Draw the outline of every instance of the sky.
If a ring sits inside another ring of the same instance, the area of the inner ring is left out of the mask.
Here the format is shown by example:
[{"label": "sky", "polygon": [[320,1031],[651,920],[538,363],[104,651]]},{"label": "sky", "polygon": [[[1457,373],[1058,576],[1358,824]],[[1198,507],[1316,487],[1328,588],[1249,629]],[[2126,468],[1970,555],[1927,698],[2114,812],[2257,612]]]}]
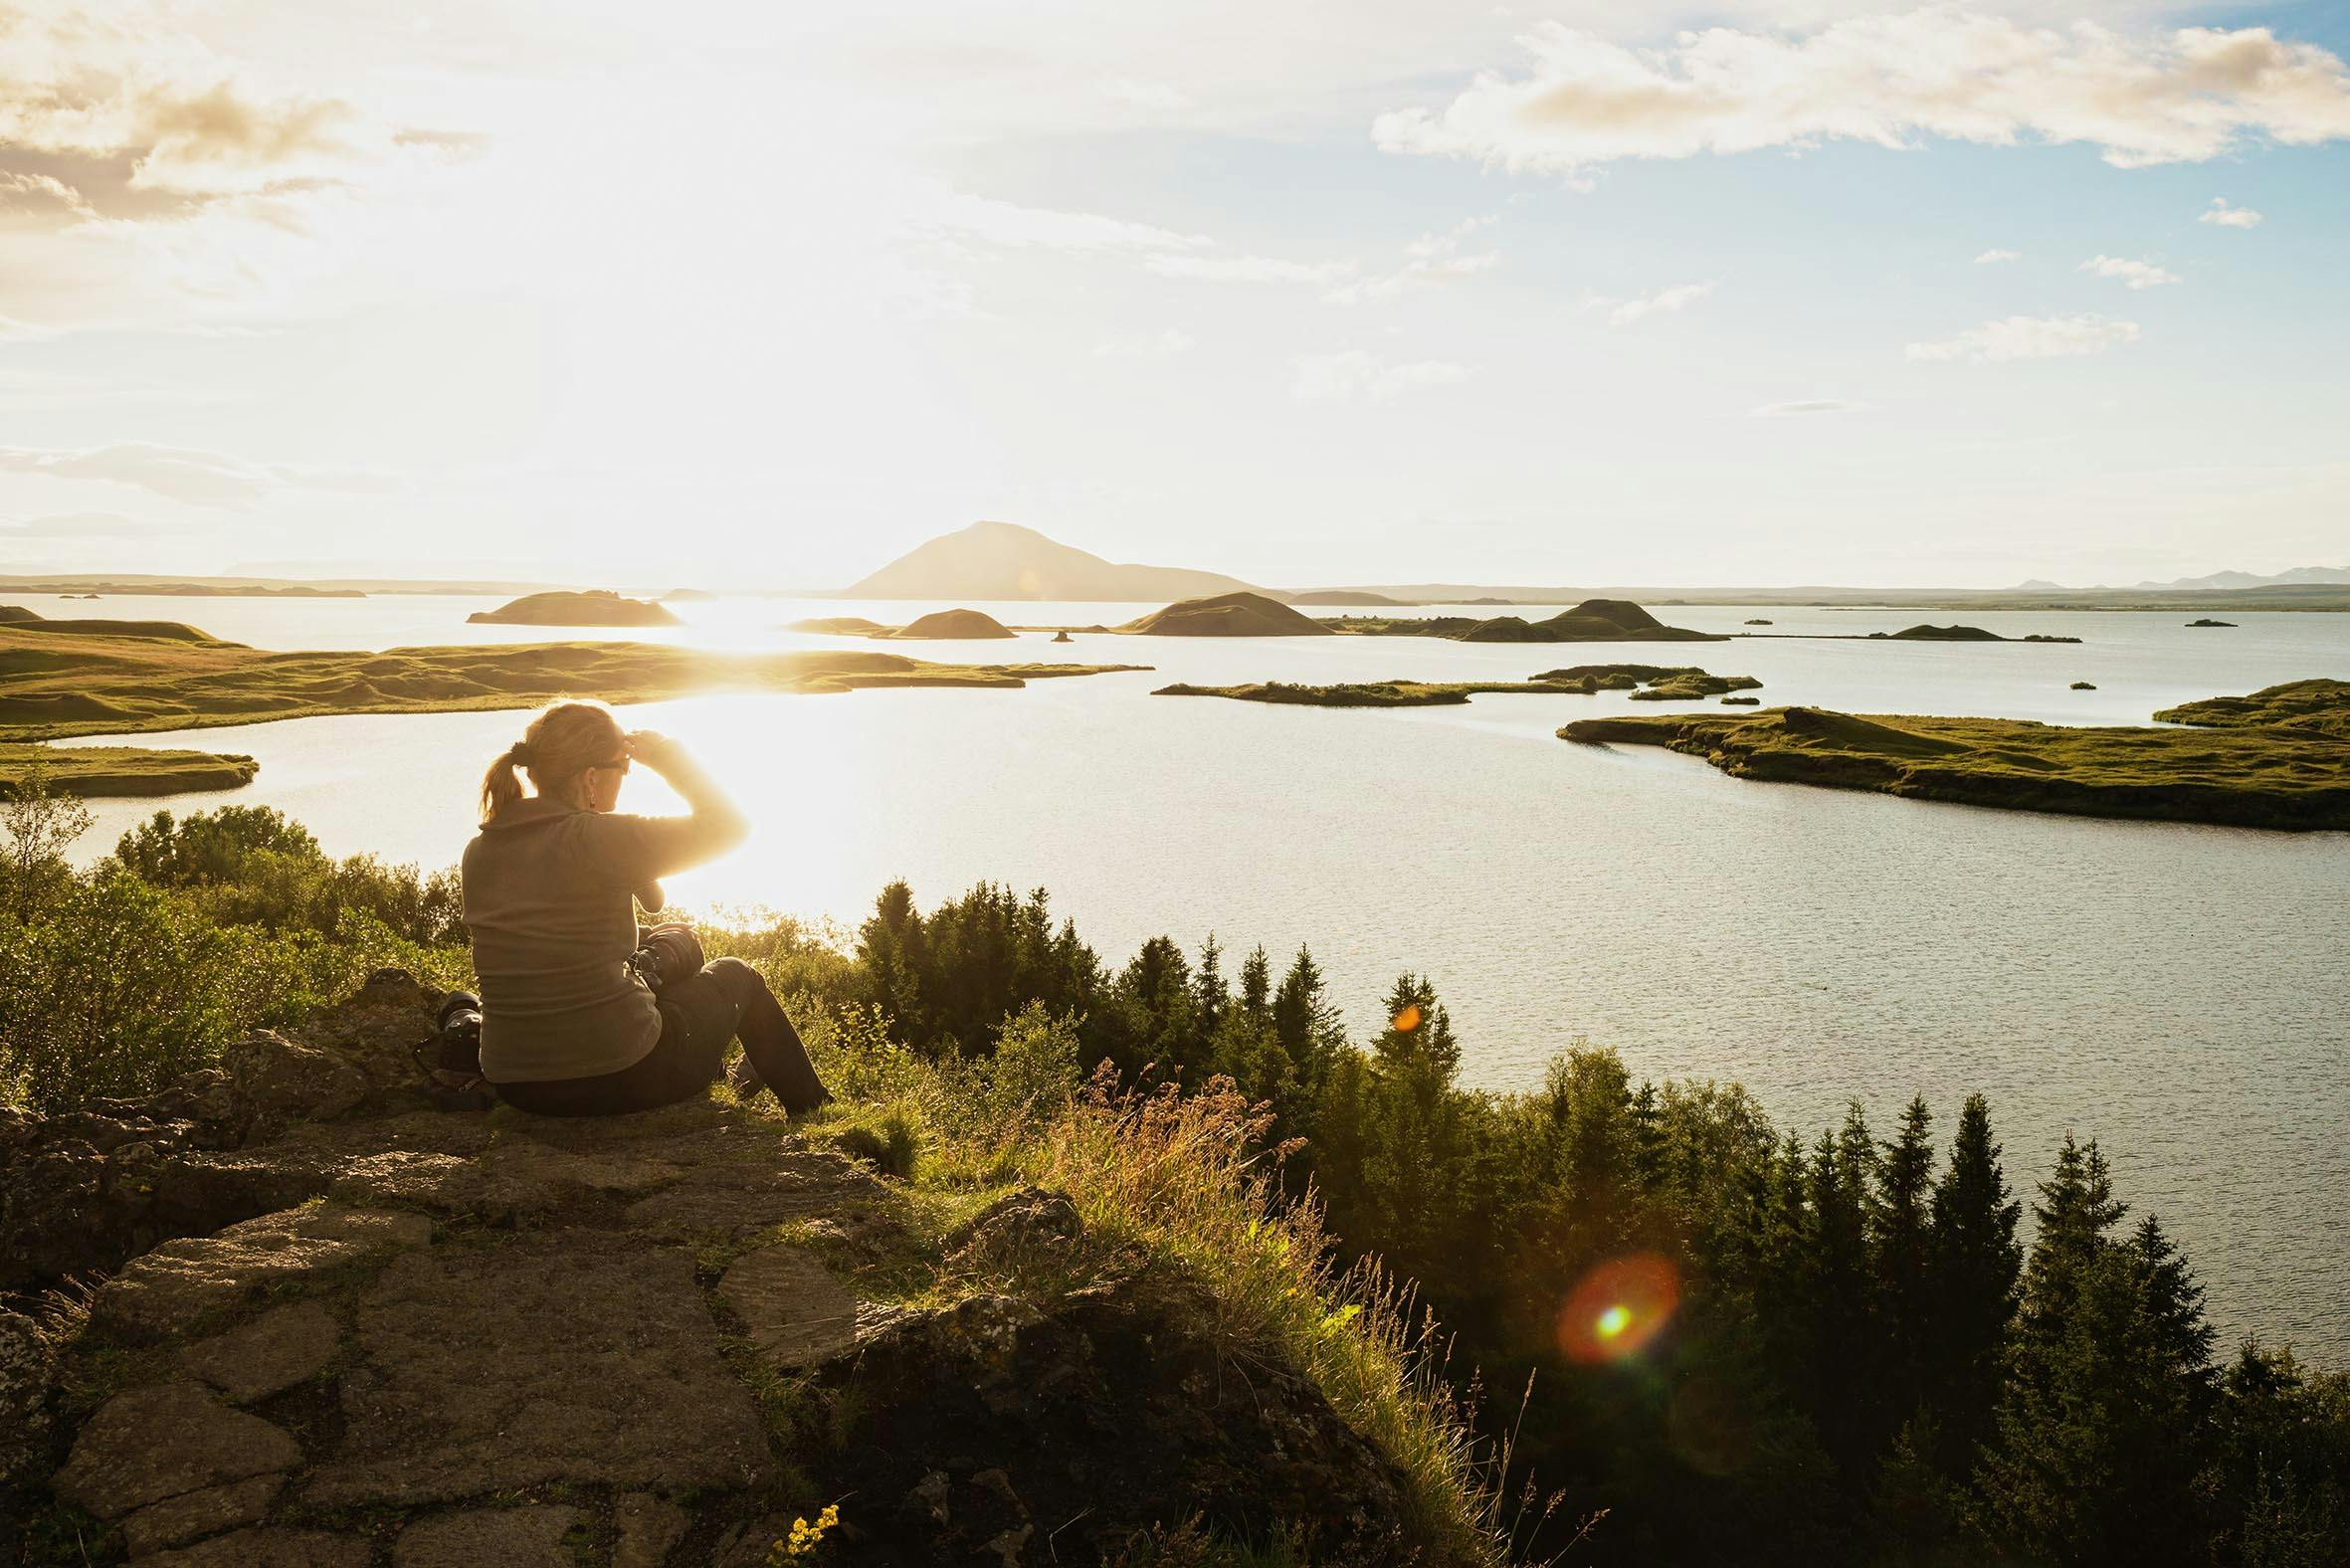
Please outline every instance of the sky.
[{"label": "sky", "polygon": [[1204,567],[1278,586],[1374,582],[2000,586],[2033,577],[2079,585],[2350,561],[2350,6],[1993,0],[1979,6],[1443,0],[877,0],[852,8],[604,0],[118,0],[100,7],[0,0],[0,569],[485,577],[723,588],[839,587],[922,540],[982,517],[1017,521],[1111,558]]}]

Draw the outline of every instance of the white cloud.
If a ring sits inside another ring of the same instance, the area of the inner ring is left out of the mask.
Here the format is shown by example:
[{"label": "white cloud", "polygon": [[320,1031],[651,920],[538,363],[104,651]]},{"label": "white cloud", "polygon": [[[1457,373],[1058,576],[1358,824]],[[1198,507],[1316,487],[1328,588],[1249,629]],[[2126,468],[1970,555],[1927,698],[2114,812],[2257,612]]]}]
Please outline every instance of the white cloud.
[{"label": "white cloud", "polygon": [[53,196],[71,192],[71,210],[139,219],[184,217],[187,207],[260,192],[347,182],[400,159],[446,157],[450,133],[407,130],[377,120],[340,98],[285,93],[257,83],[246,64],[219,56],[190,34],[181,8],[118,4],[104,8],[64,5],[36,9],[37,18],[0,11],[0,156],[18,160],[16,170],[0,169],[0,180],[45,182]]},{"label": "white cloud", "polygon": [[1149,257],[1144,266],[1151,272],[1166,278],[1237,284],[1325,284],[1343,277],[1354,269],[1351,262],[1307,263],[1250,255],[1165,255]]},{"label": "white cloud", "polygon": [[1629,326],[1652,314],[1676,313],[1693,303],[1710,295],[1719,285],[1716,280],[1674,286],[1650,292],[1630,300],[1594,302],[1612,305],[1608,318],[1611,326]]},{"label": "white cloud", "polygon": [[2211,204],[2198,218],[2199,223],[2242,229],[2256,228],[2263,220],[2263,214],[2256,210],[2233,206],[2225,197],[2216,197]]},{"label": "white cloud", "polygon": [[1141,109],[1168,112],[1189,108],[1192,101],[1188,95],[1164,83],[1123,78],[1104,83],[1103,93],[1112,99]]},{"label": "white cloud", "polygon": [[35,210],[52,205],[79,216],[91,216],[94,212],[79,191],[52,175],[15,172],[0,170],[0,211],[12,208]]},{"label": "white cloud", "polygon": [[1311,401],[1344,401],[1358,398],[1383,399],[1420,389],[1460,382],[1469,376],[1467,367],[1446,361],[1386,362],[1366,350],[1357,349],[1319,355],[1300,356],[1295,360],[1291,394],[1297,399]]},{"label": "white cloud", "polygon": [[2081,264],[2077,270],[2125,282],[2130,289],[2140,291],[2181,282],[2180,276],[2153,264],[2139,260],[2106,256],[2101,254]]},{"label": "white cloud", "polygon": [[1812,399],[1761,405],[1749,411],[1749,418],[1775,418],[1855,411],[1860,405],[1837,399]]},{"label": "white cloud", "polygon": [[1404,262],[1398,269],[1377,277],[1352,282],[1324,296],[1331,303],[1351,304],[1392,299],[1416,286],[1457,282],[1491,270],[1501,260],[1496,252],[1465,252],[1464,243],[1469,236],[1494,222],[1497,215],[1489,214],[1469,218],[1447,231],[1425,234],[1404,247]]},{"label": "white cloud", "polygon": [[2142,331],[2136,322],[2093,315],[2062,317],[2033,317],[2020,315],[1989,321],[1946,340],[1909,343],[1905,356],[1911,360],[1994,362],[2095,354],[2138,339]]},{"label": "white cloud", "polygon": [[939,239],[969,238],[1007,249],[1040,249],[1076,254],[1127,255],[1137,258],[1146,270],[1161,277],[1219,283],[1323,285],[1338,281],[1353,272],[1353,262],[1307,263],[1227,251],[1212,237],[1096,214],[1032,207],[956,192],[939,192],[907,226],[916,233]]},{"label": "white cloud", "polygon": [[2306,145],[2350,136],[2350,67],[2321,47],[2278,40],[2268,29],[2185,29],[2133,39],[2084,21],[2062,31],[1948,8],[1931,8],[1839,21],[1805,39],[1720,27],[1680,35],[1667,50],[1635,50],[1556,23],[1545,23],[1521,40],[1533,63],[1520,77],[1485,72],[1442,109],[1409,108],[1380,115],[1372,127],[1376,143],[1389,151],[1470,157],[1506,167],[1570,172],[1624,158],[1672,158],[1857,139],[1900,149],[1927,135],[2005,146],[2025,140],[2095,145],[2118,167],[2207,160],[2254,139]]},{"label": "white cloud", "polygon": [[1142,357],[1166,357],[1187,353],[1197,346],[1197,340],[1192,334],[1177,328],[1169,327],[1157,333],[1137,337],[1107,340],[1096,345],[1093,351],[1097,357],[1121,358]]},{"label": "white cloud", "polygon": [[2021,259],[2021,253],[2013,250],[2005,249],[1987,249],[1974,258],[1975,265],[1995,265],[2008,263]]},{"label": "white cloud", "polygon": [[169,536],[176,531],[173,526],[149,519],[136,519],[105,512],[80,512],[19,519],[0,518],[0,537],[17,540],[34,539],[131,538]]},{"label": "white cloud", "polygon": [[254,501],[272,488],[274,477],[269,470],[219,454],[140,443],[123,443],[83,451],[53,451],[0,447],[0,471],[69,479],[96,480],[141,489],[192,504],[221,505]]}]

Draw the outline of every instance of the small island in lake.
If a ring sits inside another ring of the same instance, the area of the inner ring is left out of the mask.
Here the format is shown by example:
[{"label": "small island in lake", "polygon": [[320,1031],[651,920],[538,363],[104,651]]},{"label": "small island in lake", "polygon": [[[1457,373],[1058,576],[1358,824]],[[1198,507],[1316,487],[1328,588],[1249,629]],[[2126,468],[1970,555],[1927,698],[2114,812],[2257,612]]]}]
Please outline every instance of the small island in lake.
[{"label": "small island in lake", "polygon": [[995,640],[1016,638],[1017,634],[986,613],[962,608],[929,613],[901,626],[889,626],[859,616],[811,618],[787,624],[786,631],[881,640]]},{"label": "small island in lake", "polygon": [[1769,618],[1749,618],[1742,623],[1748,626],[1770,626],[1776,624]]},{"label": "small island in lake", "polygon": [[2238,624],[2211,618],[2199,618],[2186,624],[2190,629],[2234,629]]},{"label": "small island in lake", "polygon": [[[561,697],[594,697],[622,705],[723,689],[815,693],[889,686],[1021,687],[1031,680],[1081,676],[1142,667],[1064,664],[977,665],[932,663],[881,651],[722,653],[636,642],[571,642],[291,652],[257,650],[172,623],[75,623],[14,620],[0,624],[0,784],[5,789],[33,759],[53,761],[59,786],[88,794],[148,794],[235,786],[253,778],[251,758],[113,748],[103,752],[36,749],[25,743],[76,736],[185,729],[338,714],[528,708]],[[70,651],[53,645],[62,631],[73,639]]]},{"label": "small island in lake", "polygon": [[1318,636],[1332,634],[1332,625],[1306,615],[1266,595],[1253,592],[1234,592],[1179,601],[1114,629],[1129,634],[1160,636],[1225,637]]},{"label": "small island in lake", "polygon": [[866,617],[844,616],[805,619],[786,624],[785,631],[823,635],[867,637],[890,629]]},{"label": "small island in lake", "polygon": [[1530,622],[1516,615],[1491,618],[1452,617],[1416,618],[1342,617],[1327,624],[1332,631],[1355,636],[1423,636],[1477,643],[1666,642],[1727,640],[1728,636],[1664,625],[1638,604],[1620,599],[1588,599],[1553,616]]},{"label": "small island in lake", "polygon": [[957,608],[924,615],[903,626],[873,633],[878,638],[908,640],[982,640],[1011,639],[1017,635],[991,616],[974,610]]},{"label": "small island in lake", "polygon": [[2165,721],[2217,728],[2073,727],[2011,719],[1848,714],[1807,707],[1762,710],[1751,715],[1624,715],[1575,720],[1558,732],[1572,742],[1658,745],[1699,757],[1735,777],[1895,794],[1906,797],[2076,815],[2186,821],[2298,832],[2350,827],[2350,682],[2302,682],[2238,698],[2217,698],[2157,713]]},{"label": "small island in lake", "polygon": [[242,754],[129,747],[56,747],[0,741],[0,800],[13,796],[19,781],[38,771],[49,789],[61,794],[95,797],[144,797],[232,789],[251,782],[258,770],[256,759]]},{"label": "small island in lake", "polygon": [[1360,606],[1395,608],[1408,607],[1409,602],[1379,593],[1363,590],[1330,589],[1306,591],[1287,595],[1287,602],[1293,605],[1327,606],[1331,607]]},{"label": "small island in lake", "polygon": [[2197,700],[2154,712],[2153,717],[2159,722],[2208,727],[2235,728],[2253,727],[2311,731],[2350,740],[2350,681],[2311,679],[2265,687],[2247,696],[2223,696]]},{"label": "small island in lake", "polygon": [[1276,704],[1339,707],[1387,707],[1463,704],[1473,694],[1593,694],[1605,690],[1630,690],[1635,699],[1695,700],[1716,693],[1760,686],[1761,683],[1750,677],[1715,677],[1699,669],[1631,665],[1584,666],[1538,674],[1522,682],[1420,682],[1403,680],[1325,685],[1306,685],[1278,682],[1217,686],[1176,684],[1155,690],[1154,695],[1213,696]]},{"label": "small island in lake", "polygon": [[2021,638],[2009,638],[1982,628],[1969,625],[1938,626],[1930,624],[1921,624],[1890,633],[1879,632],[1866,635],[1871,640],[1932,641],[1941,642],[2008,642],[2076,644],[2082,641],[2076,637],[2042,634],[2028,634]]},{"label": "small island in lake", "polygon": [[469,623],[545,626],[610,627],[672,626],[682,624],[676,615],[658,602],[626,598],[609,590],[566,591],[560,590],[524,595],[494,610],[476,612],[468,617]]},{"label": "small island in lake", "polygon": [[2093,690],[2097,689],[2094,684],[2084,681],[2076,681],[2070,684],[2070,689],[2077,690]]}]

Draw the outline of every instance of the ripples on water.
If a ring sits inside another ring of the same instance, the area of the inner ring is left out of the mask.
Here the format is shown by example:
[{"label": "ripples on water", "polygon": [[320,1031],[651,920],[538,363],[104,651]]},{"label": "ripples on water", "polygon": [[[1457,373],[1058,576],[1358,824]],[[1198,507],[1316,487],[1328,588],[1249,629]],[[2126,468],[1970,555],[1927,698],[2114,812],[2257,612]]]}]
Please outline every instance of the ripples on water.
[{"label": "ripples on water", "polygon": [[[1781,1122],[1815,1131],[1859,1094],[1880,1132],[1922,1091],[1946,1130],[1967,1090],[1989,1093],[2014,1182],[2029,1191],[2066,1130],[2102,1139],[2127,1198],[2172,1225],[2201,1273],[2222,1330],[2293,1340],[2325,1365],[2350,1365],[2350,1234],[2335,1217],[2350,1191],[2349,837],[2063,819],[1740,781],[1666,752],[1572,747],[1552,735],[1568,717],[1635,709],[1624,696],[1485,696],[1452,709],[1345,711],[1147,695],[1165,682],[1512,679],[1564,664],[1637,659],[1761,676],[1768,703],[2129,724],[2172,702],[2314,676],[2350,677],[2350,616],[2245,613],[2237,631],[2188,631],[2183,614],[1966,614],[1997,631],[2077,634],[2082,646],[1804,642],[1515,647],[1391,640],[1028,639],[905,648],[936,660],[1152,662],[1157,673],[1037,684],[1021,691],[899,690],[837,696],[727,696],[655,704],[631,716],[688,739],[756,810],[761,827],[745,850],[671,884],[685,904],[752,903],[855,923],[892,876],[931,903],[984,878],[1043,887],[1112,963],[1158,931],[1284,951],[1309,941],[1360,1029],[1397,970],[1426,970],[1454,1013],[1474,1084],[1531,1087],[1548,1056],[1580,1037],[1620,1048],[1636,1075],[1742,1079]],[[82,853],[95,857],[144,813],[241,800],[277,804],[309,825],[329,850],[448,864],[466,839],[482,767],[519,731],[516,713],[300,720],[180,737],[260,757],[260,782],[238,795],[106,804]],[[361,601],[114,600],[64,612],[184,619],[258,647],[347,647],[611,635],[464,625],[486,601],[381,597]],[[863,613],[899,621],[931,606],[725,601],[680,607],[698,623],[660,638],[734,647],[858,646],[771,630],[802,615]],[[1777,632],[1895,630],[1922,612],[1658,607],[1664,620],[1720,631],[1765,613]],[[1121,622],[1142,606],[986,606],[1007,621]],[[631,802],[661,810],[667,793],[639,774]]]}]

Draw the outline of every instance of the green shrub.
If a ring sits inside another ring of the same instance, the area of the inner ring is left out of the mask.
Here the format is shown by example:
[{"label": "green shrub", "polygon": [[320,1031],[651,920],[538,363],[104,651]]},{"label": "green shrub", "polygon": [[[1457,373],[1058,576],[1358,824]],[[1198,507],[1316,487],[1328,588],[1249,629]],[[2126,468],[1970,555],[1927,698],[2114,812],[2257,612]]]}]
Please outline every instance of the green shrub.
[{"label": "green shrub", "polygon": [[117,842],[115,860],[151,884],[188,891],[217,922],[281,931],[304,928],[332,938],[348,910],[363,912],[406,941],[424,945],[457,945],[471,940],[462,920],[462,884],[454,868],[426,874],[414,865],[388,864],[369,854],[336,861],[324,855],[308,832],[269,807],[225,807],[178,820],[163,810]]},{"label": "green shrub", "polygon": [[123,1095],[149,1091],[210,1060],[263,1009],[283,959],[254,933],[218,926],[178,895],[119,870],[74,880],[35,918],[0,928],[0,1084],[11,1097],[43,1111],[67,1107],[92,1094]]}]

